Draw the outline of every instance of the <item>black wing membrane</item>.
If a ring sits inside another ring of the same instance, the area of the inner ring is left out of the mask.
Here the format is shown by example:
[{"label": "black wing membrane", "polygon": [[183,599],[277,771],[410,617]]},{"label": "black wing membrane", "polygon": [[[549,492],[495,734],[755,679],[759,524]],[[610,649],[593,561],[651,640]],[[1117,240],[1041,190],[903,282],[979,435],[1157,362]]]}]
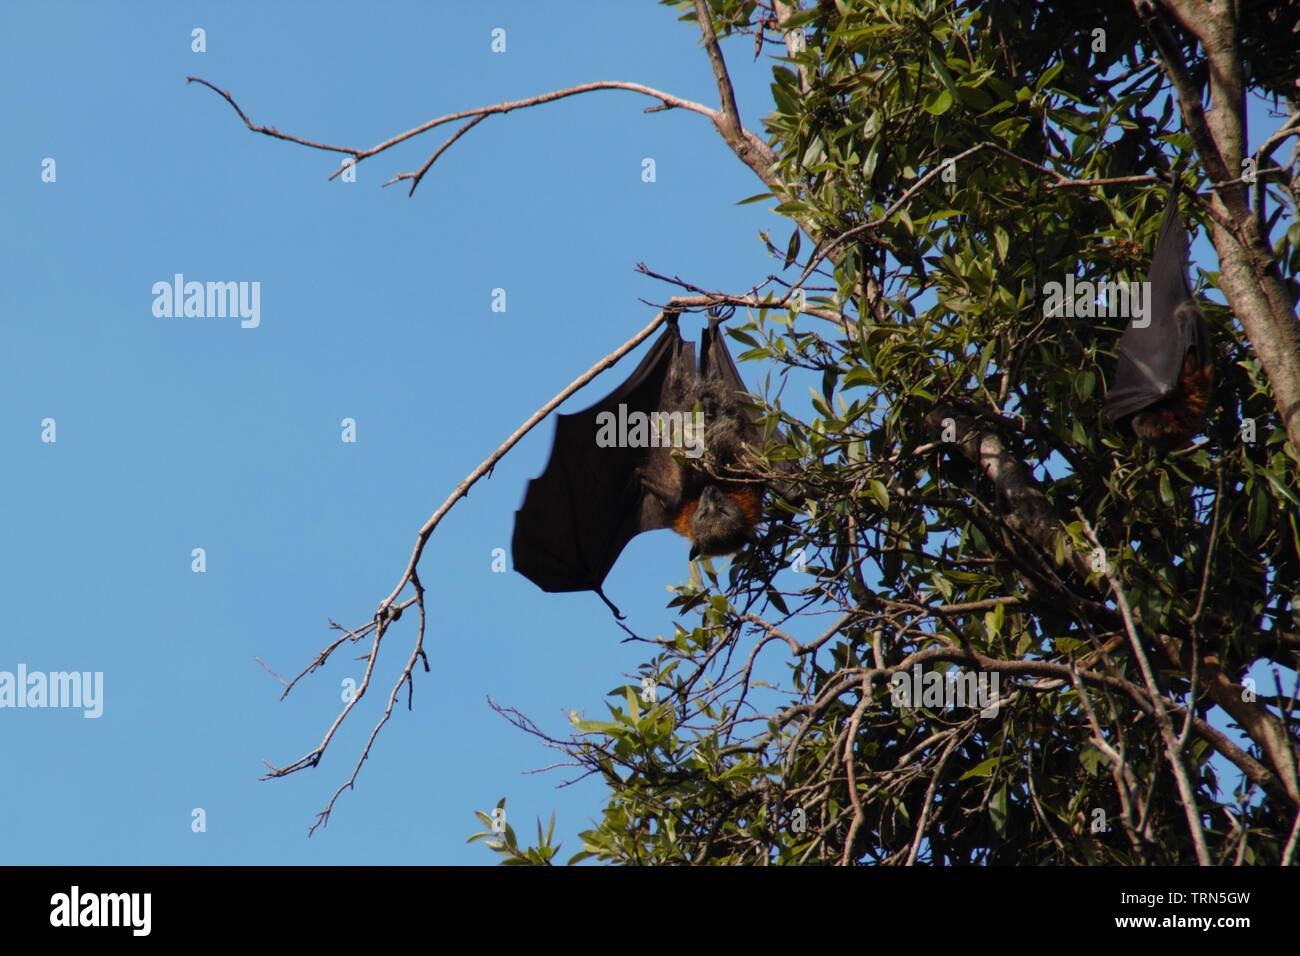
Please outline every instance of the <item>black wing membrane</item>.
[{"label": "black wing membrane", "polygon": [[[719,318],[712,316],[701,340],[699,374],[702,380],[721,382],[729,393],[725,408],[713,412],[723,411],[733,424],[737,438],[755,452],[761,452],[764,444],[762,431],[750,406],[753,400],[726,345]],[[736,448],[732,465],[738,465],[742,456]],[[706,417],[706,438],[709,424]]]},{"label": "black wing membrane", "polygon": [[711,317],[708,325],[702,336],[700,353],[700,375],[704,378],[716,377],[733,389],[744,394],[749,394],[725,342],[725,338],[720,327],[720,319]]},{"label": "black wing membrane", "polygon": [[622,404],[628,412],[653,413],[665,409],[666,393],[681,376],[694,376],[694,346],[682,339],[675,320],[671,322],[629,377],[610,394],[585,410],[558,416],[550,459],[542,474],[528,483],[522,506],[516,513],[512,547],[514,567],[546,592],[595,591],[603,597],[602,582],[630,539],[642,531],[671,526],[672,516],[661,502],[641,486],[640,473],[675,468],[668,448],[628,447],[622,442],[604,448],[597,445],[598,417],[603,411],[618,416]]},{"label": "black wing membrane", "polygon": [[1182,215],[1178,210],[1177,189],[1171,192],[1147,278],[1151,292],[1146,326],[1138,327],[1131,318],[1120,340],[1115,379],[1105,399],[1106,414],[1112,423],[1122,426],[1135,414],[1149,408],[1172,396],[1179,388],[1188,351],[1195,350],[1199,364],[1209,360],[1208,335],[1203,318],[1192,294],[1188,276],[1188,238]]}]

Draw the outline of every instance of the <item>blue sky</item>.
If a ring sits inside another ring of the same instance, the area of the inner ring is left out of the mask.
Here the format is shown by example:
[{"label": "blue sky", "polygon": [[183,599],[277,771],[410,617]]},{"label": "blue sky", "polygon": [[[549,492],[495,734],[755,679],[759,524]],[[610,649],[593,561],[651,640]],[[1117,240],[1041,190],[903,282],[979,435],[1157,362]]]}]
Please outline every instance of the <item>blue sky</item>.
[{"label": "blue sky", "polygon": [[[347,773],[410,646],[406,621],[393,632],[378,682],[317,770],[262,783],[262,758],[285,764],[316,745],[339,706],[342,679],[361,676],[361,663],[341,658],[280,702],[278,684],[253,659],[295,673],[332,637],[327,621],[362,624],[399,578],[419,527],[457,482],[540,404],[653,317],[637,298],[666,299],[670,290],[632,272],[636,262],[720,288],[747,288],[773,267],[754,235],[761,228],[790,229],[760,205],[734,205],[762,188],[697,114],[641,112],[654,102],[624,92],[597,93],[483,122],[442,158],[412,199],[380,182],[420,165],[445,132],[362,163],[355,185],[326,181],[338,158],[248,133],[223,100],[183,80],[191,72],[230,90],[253,120],[319,140],[366,147],[438,114],[602,78],[638,81],[710,104],[717,96],[694,30],[654,3],[192,4],[185,3],[8,3],[0,8],[0,95],[7,148],[0,152],[0,208],[4,208],[0,438],[3,442],[0,669],[103,671],[104,715],[93,721],[72,710],[4,710],[0,746],[0,863],[492,863],[493,855],[464,841],[501,795],[522,834],[555,809],[567,856],[604,801],[596,783],[556,790],[562,774],[525,775],[552,756],[488,709],[488,695],[561,732],[571,707],[601,715],[603,695],[642,659],[592,594],[545,595],[520,575],[491,573],[491,549],[508,548],[514,511],[550,449],[551,423],[537,428],[441,525],[420,567],[430,595],[429,674],[418,674],[414,712],[397,712],[327,829],[308,841],[306,826]],[[686,543],[666,533],[635,540],[606,587],[644,633],[670,627],[663,586],[686,577]],[[153,316],[151,286],[179,272],[194,280],[261,282],[261,325]],[[768,107],[767,68],[731,47],[742,114],[753,128]],[[617,383],[616,369],[570,403],[579,408]],[[490,52],[490,31],[507,29],[507,54]],[[357,443],[340,441],[342,418],[357,420]],[[508,312],[489,310],[495,287],[507,289]],[[206,29],[207,53],[191,52],[192,28]],[[41,443],[42,419],[56,419],[57,443]],[[642,158],[656,159],[657,182],[641,182]],[[191,573],[194,547],[206,549],[207,573]],[[43,158],[57,161],[57,182],[40,181]],[[207,832],[191,833],[192,809],[206,811]]]}]

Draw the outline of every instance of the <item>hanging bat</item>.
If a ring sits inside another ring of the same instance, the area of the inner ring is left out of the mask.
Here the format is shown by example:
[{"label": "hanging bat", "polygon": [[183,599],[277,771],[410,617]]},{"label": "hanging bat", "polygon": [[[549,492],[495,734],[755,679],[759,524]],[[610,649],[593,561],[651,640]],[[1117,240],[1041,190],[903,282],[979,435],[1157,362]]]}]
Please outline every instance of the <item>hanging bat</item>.
[{"label": "hanging bat", "polygon": [[[747,409],[745,387],[724,342],[717,318],[712,318],[702,340],[697,369],[694,344],[681,338],[676,315],[669,315],[668,326],[632,374],[610,394],[585,410],[558,416],[551,456],[542,474],[529,482],[515,521],[512,546],[514,568],[547,592],[593,590],[618,614],[602,590],[604,579],[630,539],[643,532],[668,527],[692,541],[691,558],[731,553],[752,539],[761,511],[763,485],[743,477],[750,450],[761,446],[761,433]],[[615,422],[625,434],[615,434]]]},{"label": "hanging bat", "polygon": [[1106,416],[1118,429],[1152,445],[1162,452],[1182,447],[1199,431],[1208,405],[1213,381],[1213,355],[1205,322],[1193,296],[1188,278],[1188,236],[1178,206],[1175,186],[1164,215],[1148,275],[1150,293],[1145,324],[1140,328],[1132,318],[1121,336],[1115,378],[1105,400]]}]

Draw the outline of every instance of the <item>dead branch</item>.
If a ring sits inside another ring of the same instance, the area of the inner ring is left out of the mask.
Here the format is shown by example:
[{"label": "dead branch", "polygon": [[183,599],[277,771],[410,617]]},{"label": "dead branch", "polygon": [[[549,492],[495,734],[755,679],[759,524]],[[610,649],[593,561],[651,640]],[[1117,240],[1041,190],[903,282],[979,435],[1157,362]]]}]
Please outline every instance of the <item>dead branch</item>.
[{"label": "dead branch", "polygon": [[328,179],[333,180],[346,169],[440,126],[462,120],[471,120],[436,151],[418,172],[401,174],[384,184],[406,179],[414,179],[410,193],[439,156],[467,131],[486,117],[555,102],[569,97],[602,90],[620,90],[633,92],[659,100],[660,106],[649,108],[646,112],[657,112],[666,109],[683,109],[709,117],[717,123],[720,114],[709,107],[642,84],[620,81],[596,81],[549,92],[528,98],[464,110],[436,117],[371,147],[362,148],[325,144],[282,132],[272,126],[254,124],[229,92],[200,77],[186,76],[187,82],[200,84],[214,91],[229,103],[249,130],[278,139],[315,149],[349,154],[351,158],[331,173]]}]

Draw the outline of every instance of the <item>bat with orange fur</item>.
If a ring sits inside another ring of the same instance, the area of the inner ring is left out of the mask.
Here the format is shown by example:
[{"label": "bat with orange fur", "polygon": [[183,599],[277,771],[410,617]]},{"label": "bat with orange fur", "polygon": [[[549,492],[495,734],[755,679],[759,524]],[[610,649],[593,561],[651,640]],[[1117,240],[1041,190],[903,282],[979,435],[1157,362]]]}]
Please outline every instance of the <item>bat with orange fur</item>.
[{"label": "bat with orange fur", "polygon": [[766,488],[746,465],[763,436],[753,419],[744,384],[724,342],[717,317],[711,319],[701,341],[698,366],[694,343],[683,340],[673,314],[668,326],[633,373],[609,395],[583,411],[558,416],[551,456],[542,474],[530,481],[515,521],[512,549],[515,568],[547,592],[593,590],[609,603],[602,590],[604,580],[630,539],[643,532],[667,527],[691,540],[690,558],[732,553],[753,539]]},{"label": "bat with orange fur", "polygon": [[1200,430],[1209,403],[1214,379],[1213,353],[1204,319],[1193,295],[1188,277],[1188,236],[1178,205],[1176,187],[1169,198],[1147,278],[1150,288],[1147,316],[1131,318],[1120,340],[1116,374],[1105,400],[1106,417],[1119,429],[1166,452],[1186,445]]}]

